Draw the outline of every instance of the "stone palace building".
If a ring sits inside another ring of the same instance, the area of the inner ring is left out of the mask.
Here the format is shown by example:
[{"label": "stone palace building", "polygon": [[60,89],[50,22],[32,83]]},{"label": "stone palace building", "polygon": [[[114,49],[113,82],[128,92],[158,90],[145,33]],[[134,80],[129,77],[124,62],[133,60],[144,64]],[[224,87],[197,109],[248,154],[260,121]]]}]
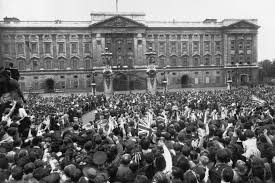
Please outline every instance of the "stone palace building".
[{"label": "stone palace building", "polygon": [[0,23],[0,55],[1,61],[7,64],[11,62],[18,68],[21,74],[20,83],[21,88],[26,91],[41,91],[47,89],[52,89],[68,91],[90,91],[93,79],[97,91],[103,91],[103,69],[107,59],[102,55],[107,47],[112,54],[109,59],[112,68],[113,90],[143,90],[147,89],[146,76],[146,70],[148,63],[147,52],[150,47],[156,52],[154,58],[157,70],[157,88],[162,88],[164,84],[163,80],[167,80],[167,88],[225,86],[228,80],[234,86],[250,83],[257,83],[258,79],[257,52],[257,34],[259,26],[256,19],[227,19],[220,21],[213,19],[206,19],[201,22],[167,21],[147,21],[143,13],[96,13],[91,13],[91,19],[87,21],[64,21],[60,20],[50,21],[22,21],[16,18],[5,18]]}]

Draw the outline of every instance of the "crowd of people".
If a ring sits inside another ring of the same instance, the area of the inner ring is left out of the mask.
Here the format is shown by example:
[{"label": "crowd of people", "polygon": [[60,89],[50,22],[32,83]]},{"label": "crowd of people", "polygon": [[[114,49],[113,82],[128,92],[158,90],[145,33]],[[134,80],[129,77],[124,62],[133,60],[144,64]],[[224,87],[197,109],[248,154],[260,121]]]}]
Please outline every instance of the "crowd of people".
[{"label": "crowd of people", "polygon": [[[15,183],[27,182],[58,183],[162,183],[223,183],[227,182],[236,183],[275,183],[275,88],[269,87],[256,87],[248,89],[243,88],[228,90],[187,90],[175,92],[158,92],[153,95],[149,93],[127,94],[116,94],[108,98],[102,96],[85,96],[73,95],[65,97],[44,97],[32,95],[27,98],[25,103],[15,101],[6,104],[3,111],[0,126],[0,182]],[[82,114],[93,111],[95,117],[84,123],[81,119]]]}]

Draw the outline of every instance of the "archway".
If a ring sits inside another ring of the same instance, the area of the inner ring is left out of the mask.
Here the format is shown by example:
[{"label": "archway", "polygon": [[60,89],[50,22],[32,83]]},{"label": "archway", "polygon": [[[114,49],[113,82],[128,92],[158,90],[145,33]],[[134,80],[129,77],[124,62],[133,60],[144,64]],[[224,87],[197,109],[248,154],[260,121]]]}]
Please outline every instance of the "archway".
[{"label": "archway", "polygon": [[248,81],[248,75],[246,74],[241,74],[240,77],[241,75],[240,79],[241,81],[241,85],[246,85]]},{"label": "archway", "polygon": [[181,79],[181,83],[183,89],[184,88],[188,87],[188,75],[183,75]]},{"label": "archway", "polygon": [[53,79],[52,78],[48,78],[47,80],[46,78],[45,85],[46,92],[53,92],[54,91],[54,87],[55,83]]},{"label": "archway", "polygon": [[114,91],[127,91],[128,89],[128,80],[127,75],[122,73],[119,73],[115,75],[113,82],[113,87]]}]

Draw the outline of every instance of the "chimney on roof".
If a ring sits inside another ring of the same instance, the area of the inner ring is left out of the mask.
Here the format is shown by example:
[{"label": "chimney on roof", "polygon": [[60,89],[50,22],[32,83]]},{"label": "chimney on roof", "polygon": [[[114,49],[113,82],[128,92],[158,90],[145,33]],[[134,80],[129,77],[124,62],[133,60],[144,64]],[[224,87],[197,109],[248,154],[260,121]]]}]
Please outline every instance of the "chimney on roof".
[{"label": "chimney on roof", "polygon": [[14,17],[6,17],[3,19],[5,23],[17,22],[21,22],[20,21],[18,18]]},{"label": "chimney on roof", "polygon": [[202,22],[205,23],[216,23],[217,21],[217,19],[206,19]]}]

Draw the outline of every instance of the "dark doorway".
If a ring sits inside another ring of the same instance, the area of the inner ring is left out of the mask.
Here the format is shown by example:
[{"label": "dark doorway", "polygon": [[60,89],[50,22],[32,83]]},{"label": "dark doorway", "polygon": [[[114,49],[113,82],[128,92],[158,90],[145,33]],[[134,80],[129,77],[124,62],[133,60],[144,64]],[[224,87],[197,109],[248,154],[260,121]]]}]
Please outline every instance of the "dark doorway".
[{"label": "dark doorway", "polygon": [[181,83],[183,89],[184,88],[188,87],[188,75],[183,75],[181,79]]},{"label": "dark doorway", "polygon": [[46,92],[53,92],[54,90],[54,80],[50,78],[48,78],[47,80],[46,78],[45,84]]},{"label": "dark doorway", "polygon": [[241,79],[240,77],[241,81],[241,85],[246,85],[248,81],[248,75],[246,74],[241,74]]},{"label": "dark doorway", "polygon": [[127,91],[128,89],[128,82],[127,75],[126,75],[122,73],[118,73],[118,75],[117,73],[113,81],[113,87],[114,91]]}]

